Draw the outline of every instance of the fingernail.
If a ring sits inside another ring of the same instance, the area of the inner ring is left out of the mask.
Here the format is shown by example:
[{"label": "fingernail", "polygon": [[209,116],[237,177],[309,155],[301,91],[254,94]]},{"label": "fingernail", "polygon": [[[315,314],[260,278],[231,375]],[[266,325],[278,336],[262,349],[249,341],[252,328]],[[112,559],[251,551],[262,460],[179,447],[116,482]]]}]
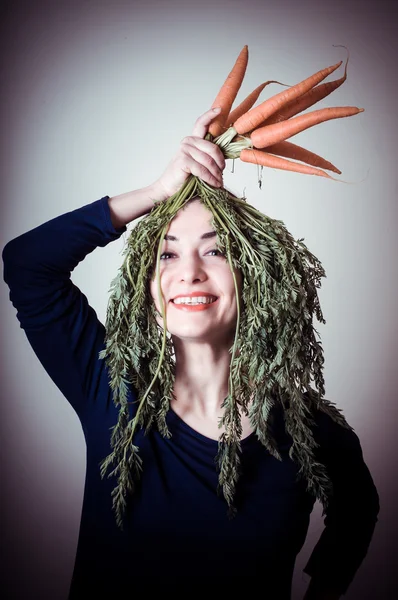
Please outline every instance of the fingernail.
[{"label": "fingernail", "polygon": [[213,108],[212,111],[217,113],[221,111],[221,107],[215,107],[217,108]]}]

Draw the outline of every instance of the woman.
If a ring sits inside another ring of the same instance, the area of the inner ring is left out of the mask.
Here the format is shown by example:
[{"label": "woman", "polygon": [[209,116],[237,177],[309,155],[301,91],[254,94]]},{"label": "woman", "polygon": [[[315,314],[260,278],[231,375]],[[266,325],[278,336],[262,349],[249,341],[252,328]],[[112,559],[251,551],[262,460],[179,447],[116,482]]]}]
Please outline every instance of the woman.
[{"label": "woman", "polygon": [[[259,583],[272,600],[289,600],[295,560],[304,542],[315,499],[299,475],[299,466],[290,458],[291,440],[285,430],[283,409],[277,403],[269,418],[279,451],[279,460],[257,439],[245,410],[240,411],[241,474],[234,498],[236,513],[228,519],[225,500],[219,492],[219,475],[215,464],[224,398],[228,392],[231,357],[238,308],[234,283],[241,291],[242,279],[238,269],[234,273],[218,250],[209,212],[198,200],[188,203],[170,223],[161,253],[160,280],[165,309],[164,313],[155,278],[148,278],[150,293],[156,308],[159,328],[165,315],[176,357],[172,400],[164,421],[170,436],[153,426],[148,432],[137,428],[129,448],[139,448],[140,460],[134,463],[135,478],[126,473],[125,487],[132,493],[123,516],[123,528],[118,527],[112,509],[115,499],[114,477],[101,479],[99,465],[111,451],[110,432],[121,417],[112,401],[112,382],[103,360],[97,360],[104,347],[105,331],[83,294],[70,282],[70,273],[89,252],[120,237],[128,223],[150,212],[155,204],[165,201],[178,190],[192,173],[212,187],[221,188],[225,160],[219,148],[204,138],[216,111],[208,111],[197,120],[191,137],[185,138],[165,173],[150,187],[111,198],[107,197],[52,220],[8,243],[4,251],[4,277],[10,288],[10,296],[29,341],[45,369],[75,409],[81,421],[87,444],[87,473],[78,548],[69,600],[89,597],[106,598],[129,592],[169,588],[173,593],[187,590],[184,578],[195,579],[195,590],[203,583],[236,592],[236,579]],[[326,512],[325,529],[304,571],[312,577],[305,600],[333,600],[345,593],[368,549],[379,510],[377,492],[363,458],[359,440],[350,427],[342,427],[323,411],[313,411],[313,435],[320,448],[313,465],[325,464],[335,492]],[[133,389],[129,389],[127,402],[133,414],[137,409],[137,399]],[[125,477],[116,464],[116,476]],[[195,297],[203,304],[192,306]]]}]

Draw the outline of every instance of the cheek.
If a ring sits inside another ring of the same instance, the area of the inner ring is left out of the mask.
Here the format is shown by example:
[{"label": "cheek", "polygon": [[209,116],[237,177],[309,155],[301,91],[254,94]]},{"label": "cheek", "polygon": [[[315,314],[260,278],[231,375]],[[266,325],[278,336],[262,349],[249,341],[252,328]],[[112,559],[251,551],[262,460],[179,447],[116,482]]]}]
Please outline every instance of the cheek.
[{"label": "cheek", "polygon": [[150,292],[150,295],[152,299],[155,304],[156,308],[159,310],[158,292],[157,288],[157,284],[156,280],[154,281],[151,280],[149,288]]},{"label": "cheek", "polygon": [[151,299],[155,304],[156,308],[158,305],[157,283],[156,278],[155,277],[154,281],[151,277],[148,283],[149,295]]},{"label": "cheek", "polygon": [[[156,276],[155,279],[150,281],[149,287],[150,295],[154,302],[156,307],[160,313],[160,305],[158,291],[158,284]],[[161,280],[161,287],[163,294],[163,295],[167,297],[166,291],[166,287],[167,283],[165,278],[161,272],[160,276]]]}]

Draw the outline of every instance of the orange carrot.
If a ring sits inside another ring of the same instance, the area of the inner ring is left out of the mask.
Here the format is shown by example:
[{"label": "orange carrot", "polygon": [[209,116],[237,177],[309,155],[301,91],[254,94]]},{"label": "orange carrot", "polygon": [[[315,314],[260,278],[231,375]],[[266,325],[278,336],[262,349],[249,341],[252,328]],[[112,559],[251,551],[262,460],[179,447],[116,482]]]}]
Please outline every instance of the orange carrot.
[{"label": "orange carrot", "polygon": [[342,77],[336,80],[317,85],[301,96],[287,103],[282,109],[265,120],[263,125],[267,125],[283,121],[309,108],[329,95],[344,83],[347,77],[347,68],[349,56],[347,57],[344,74]]},{"label": "orange carrot", "polygon": [[225,129],[232,125],[238,118],[252,108],[261,93],[266,86],[272,83],[276,83],[283,86],[287,86],[288,85],[274,80],[270,80],[263,83],[252,91],[235,109],[230,112],[226,120],[225,125]]},{"label": "orange carrot", "polygon": [[248,46],[245,45],[239,55],[231,71],[222,86],[213,103],[211,108],[220,107],[221,111],[215,120],[213,120],[208,129],[208,133],[210,133],[214,138],[221,134],[227,117],[235,100],[243,80],[246,70],[248,62]]},{"label": "orange carrot", "polygon": [[243,149],[240,154],[240,158],[243,162],[250,163],[273,168],[292,171],[304,174],[316,175],[325,177],[330,179],[334,179],[332,177],[320,169],[291,161],[268,153],[263,151],[251,149]]},{"label": "orange carrot", "polygon": [[332,171],[340,175],[341,171],[328,161],[316,154],[302,147],[287,141],[283,141],[272,145],[268,146],[264,150],[268,153],[300,161],[312,166]]},{"label": "orange carrot", "polygon": [[324,79],[341,65],[342,61],[335,65],[324,69],[312,75],[306,79],[285,91],[280,92],[249,111],[236,120],[233,126],[238,134],[243,134],[253,130],[270,116],[279,110],[283,106],[292,100],[304,94]]},{"label": "orange carrot", "polygon": [[325,121],[337,118],[352,116],[364,111],[364,109],[355,107],[334,107],[332,108],[326,108],[314,111],[297,116],[282,122],[269,125],[254,130],[250,136],[252,143],[255,148],[263,148],[287,139],[308,128]]}]

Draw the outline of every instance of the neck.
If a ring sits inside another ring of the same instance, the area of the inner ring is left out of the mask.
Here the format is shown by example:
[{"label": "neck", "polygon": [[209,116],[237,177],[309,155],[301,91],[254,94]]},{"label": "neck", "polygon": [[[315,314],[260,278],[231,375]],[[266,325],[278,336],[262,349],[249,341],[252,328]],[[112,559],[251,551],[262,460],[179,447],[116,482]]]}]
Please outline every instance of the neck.
[{"label": "neck", "polygon": [[175,344],[176,366],[175,376],[174,395],[179,407],[204,417],[219,415],[221,409],[221,405],[228,393],[228,384],[231,356],[229,352],[230,344],[215,347],[212,343],[182,342],[178,340]]}]

